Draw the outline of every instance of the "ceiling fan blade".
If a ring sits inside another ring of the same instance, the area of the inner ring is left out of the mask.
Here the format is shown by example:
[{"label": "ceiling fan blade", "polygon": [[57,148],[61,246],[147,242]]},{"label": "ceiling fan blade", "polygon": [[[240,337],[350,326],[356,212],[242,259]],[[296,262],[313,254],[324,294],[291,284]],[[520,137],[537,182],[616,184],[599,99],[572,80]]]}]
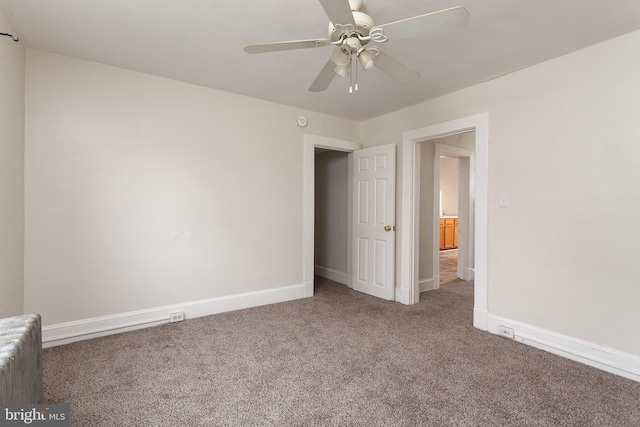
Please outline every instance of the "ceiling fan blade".
[{"label": "ceiling fan blade", "polygon": [[381,52],[374,58],[374,66],[378,68],[382,71],[390,75],[403,84],[409,84],[415,82],[420,78],[420,74],[405,65],[387,54],[378,48],[377,49]]},{"label": "ceiling fan blade", "polygon": [[355,23],[350,5],[348,0],[320,0],[321,4],[334,26],[338,24],[346,25],[351,24],[355,30]]},{"label": "ceiling fan blade", "polygon": [[404,39],[417,36],[435,34],[445,30],[461,28],[467,25],[470,16],[468,11],[463,6],[458,6],[451,8],[442,10],[374,27],[377,28],[382,28],[385,36],[390,40]]},{"label": "ceiling fan blade", "polygon": [[326,90],[336,74],[334,71],[335,65],[332,60],[329,60],[323,68],[312,84],[309,88],[309,92],[321,92]]},{"label": "ceiling fan blade", "polygon": [[297,49],[314,48],[328,45],[332,42],[327,39],[313,39],[309,40],[287,41],[270,43],[246,45],[244,51],[251,54],[260,53],[291,50]]}]

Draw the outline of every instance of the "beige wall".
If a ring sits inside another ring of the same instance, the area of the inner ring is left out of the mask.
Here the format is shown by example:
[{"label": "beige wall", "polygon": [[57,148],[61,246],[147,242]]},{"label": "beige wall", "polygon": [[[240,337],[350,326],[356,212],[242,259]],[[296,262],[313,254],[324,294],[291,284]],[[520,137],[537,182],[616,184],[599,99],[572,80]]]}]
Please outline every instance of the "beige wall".
[{"label": "beige wall", "polygon": [[458,158],[452,157],[445,157],[440,160],[441,173],[440,174],[440,190],[442,193],[442,198],[441,211],[443,215],[458,216],[458,172],[459,162]]},{"label": "beige wall", "polygon": [[348,183],[347,179],[348,167],[347,163],[348,157],[347,152],[329,151],[316,155],[315,184],[315,265],[323,267],[342,273],[347,274],[347,213]]},{"label": "beige wall", "polygon": [[[357,124],[346,120],[170,80],[34,50],[27,50],[26,71],[26,196],[25,306],[28,311],[41,311],[45,325],[302,283],[302,162],[303,132],[354,141],[359,133]],[[310,123],[304,130],[296,126],[295,117],[305,113]]]},{"label": "beige wall", "polygon": [[[400,147],[402,132],[483,112],[489,112],[488,310],[491,314],[640,356],[640,288],[637,284],[640,268],[637,258],[637,237],[640,233],[640,149],[638,129],[640,81],[640,31],[629,34],[455,93],[363,123],[360,141],[366,146],[396,143]],[[509,208],[498,208],[499,194],[509,194]],[[398,206],[397,219],[402,217]]]},{"label": "beige wall", "polygon": [[[15,43],[8,37],[0,37],[0,318],[23,314],[23,284],[24,206],[24,187],[23,183],[24,169],[24,58],[25,52],[22,42]],[[0,7],[0,30],[17,35],[2,7]]]}]

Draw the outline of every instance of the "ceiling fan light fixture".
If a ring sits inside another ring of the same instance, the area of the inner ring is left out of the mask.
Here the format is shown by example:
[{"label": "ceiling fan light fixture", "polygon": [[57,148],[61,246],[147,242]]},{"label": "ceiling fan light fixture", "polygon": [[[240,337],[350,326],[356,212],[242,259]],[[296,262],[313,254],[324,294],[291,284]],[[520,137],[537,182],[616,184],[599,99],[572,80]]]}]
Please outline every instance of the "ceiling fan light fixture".
[{"label": "ceiling fan light fixture", "polygon": [[350,76],[351,72],[351,68],[349,63],[342,65],[337,65],[334,69],[334,71],[337,75],[341,77],[345,77]]},{"label": "ceiling fan light fixture", "polygon": [[374,53],[365,49],[360,52],[358,56],[358,59],[363,69],[366,71],[372,68],[373,68],[375,55]]},{"label": "ceiling fan light fixture", "polygon": [[344,46],[338,46],[333,50],[332,55],[332,59],[334,63],[338,66],[344,66],[350,63],[350,50]]},{"label": "ceiling fan light fixture", "polygon": [[351,52],[356,52],[360,50],[362,46],[362,44],[359,39],[358,37],[353,36],[345,39],[342,47],[349,49],[350,49]]}]

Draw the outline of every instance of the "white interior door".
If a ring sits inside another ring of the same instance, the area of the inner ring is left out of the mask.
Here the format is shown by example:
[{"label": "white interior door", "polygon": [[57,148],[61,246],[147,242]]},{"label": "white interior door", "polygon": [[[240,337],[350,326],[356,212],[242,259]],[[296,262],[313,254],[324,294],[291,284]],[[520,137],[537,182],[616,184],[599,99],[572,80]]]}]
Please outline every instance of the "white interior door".
[{"label": "white interior door", "polygon": [[353,151],[352,246],[352,278],[351,282],[353,289],[387,300],[394,300],[395,292],[394,282],[395,274],[395,198],[396,152],[395,144],[381,146]]}]

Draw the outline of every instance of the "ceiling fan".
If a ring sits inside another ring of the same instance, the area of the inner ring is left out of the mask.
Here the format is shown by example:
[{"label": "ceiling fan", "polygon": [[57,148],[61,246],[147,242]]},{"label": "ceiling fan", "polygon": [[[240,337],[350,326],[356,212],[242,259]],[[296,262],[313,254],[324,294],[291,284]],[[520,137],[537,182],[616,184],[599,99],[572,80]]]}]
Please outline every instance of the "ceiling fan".
[{"label": "ceiling fan", "polygon": [[319,0],[330,20],[328,38],[245,45],[244,51],[251,54],[309,48],[315,48],[330,45],[335,46],[329,60],[309,88],[310,92],[322,92],[328,87],[336,74],[343,77],[350,76],[350,93],[354,90],[353,82],[355,73],[355,88],[357,92],[357,61],[365,71],[375,67],[390,75],[403,84],[409,84],[419,79],[420,74],[403,64],[375,46],[369,46],[369,42],[382,43],[388,40],[398,40],[428,34],[435,34],[444,30],[465,27],[469,19],[469,12],[463,7],[459,6],[377,26],[370,16],[362,12],[363,0]]}]

